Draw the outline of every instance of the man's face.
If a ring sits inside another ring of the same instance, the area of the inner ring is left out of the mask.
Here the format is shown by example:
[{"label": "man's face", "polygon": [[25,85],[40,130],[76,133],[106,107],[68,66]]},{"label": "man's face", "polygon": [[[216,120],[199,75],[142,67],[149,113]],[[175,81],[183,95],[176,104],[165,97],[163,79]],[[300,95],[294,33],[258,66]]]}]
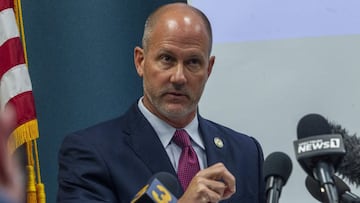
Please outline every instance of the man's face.
[{"label": "man's face", "polygon": [[212,68],[214,61],[214,57],[209,57],[210,44],[208,36],[202,23],[190,22],[194,19],[183,17],[179,19],[168,18],[164,23],[158,23],[151,34],[151,38],[145,51],[139,48],[138,51],[142,58],[137,66],[137,70],[140,76],[143,77],[144,93],[144,104],[149,110],[161,118],[167,120],[176,120],[186,122],[191,121],[195,114],[197,106]]}]

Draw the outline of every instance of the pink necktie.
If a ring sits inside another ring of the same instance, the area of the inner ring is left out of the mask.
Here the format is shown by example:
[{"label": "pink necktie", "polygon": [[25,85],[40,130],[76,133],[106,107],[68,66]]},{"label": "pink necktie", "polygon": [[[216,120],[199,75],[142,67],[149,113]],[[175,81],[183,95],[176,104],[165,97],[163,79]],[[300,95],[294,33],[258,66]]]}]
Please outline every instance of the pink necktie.
[{"label": "pink necktie", "polygon": [[178,167],[178,177],[184,191],[185,191],[192,179],[195,175],[200,169],[199,162],[196,153],[192,147],[188,133],[183,129],[177,129],[173,137],[173,141],[180,147],[182,148],[182,152],[180,156]]}]

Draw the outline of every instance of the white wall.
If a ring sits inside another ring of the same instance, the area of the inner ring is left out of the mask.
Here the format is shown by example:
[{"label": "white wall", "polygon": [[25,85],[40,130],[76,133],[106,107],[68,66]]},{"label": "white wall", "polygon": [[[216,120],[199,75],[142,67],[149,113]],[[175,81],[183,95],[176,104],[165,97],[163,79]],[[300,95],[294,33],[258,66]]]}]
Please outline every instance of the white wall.
[{"label": "white wall", "polygon": [[[342,125],[351,133],[360,133],[360,33],[355,30],[350,31],[349,26],[343,30],[349,34],[341,32],[341,27],[333,27],[334,33],[327,32],[305,32],[303,37],[292,35],[286,37],[282,35],[272,36],[268,38],[262,36],[255,40],[244,37],[227,41],[226,36],[222,38],[216,37],[213,53],[216,57],[215,65],[200,104],[200,111],[203,116],[250,135],[258,139],[263,147],[265,157],[273,151],[283,151],[291,157],[293,164],[293,170],[288,182],[283,190],[280,202],[287,203],[317,202],[306,190],[304,182],[306,175],[299,165],[294,155],[293,141],[297,139],[296,130],[297,124],[300,118],[309,113],[318,113]],[[203,8],[197,0],[191,3],[203,10],[208,15],[220,16],[221,13],[227,13],[220,6],[211,11],[210,4],[216,4],[209,1]],[[322,5],[330,12],[336,13],[341,17],[353,15],[341,13],[346,11],[346,5],[339,9]],[[360,18],[352,18],[345,21],[358,29],[360,25]],[[235,19],[232,25],[246,30],[246,26]],[[226,35],[227,31],[217,23],[213,24],[214,34],[216,29],[220,29]],[[352,186],[352,192],[360,195],[360,189]],[[256,13],[253,7],[247,8]],[[275,3],[280,1],[271,0]],[[271,25],[267,29],[271,30]]]}]

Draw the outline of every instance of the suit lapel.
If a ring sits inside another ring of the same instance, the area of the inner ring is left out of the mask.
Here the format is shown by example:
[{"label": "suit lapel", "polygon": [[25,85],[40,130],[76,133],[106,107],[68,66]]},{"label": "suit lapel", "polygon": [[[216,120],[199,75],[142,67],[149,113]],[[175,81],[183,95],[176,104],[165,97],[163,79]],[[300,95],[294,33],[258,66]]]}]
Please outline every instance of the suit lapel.
[{"label": "suit lapel", "polygon": [[[207,121],[199,116],[199,121],[200,129],[206,149],[207,162],[208,166],[210,166],[216,163],[220,162],[222,163],[229,169],[234,167],[232,162],[229,160],[228,156],[231,152],[230,151],[230,146],[225,136]],[[229,200],[223,200],[222,203],[225,203],[230,202]]]},{"label": "suit lapel", "polygon": [[229,152],[228,153],[229,150],[227,141],[224,137],[217,129],[210,125],[208,121],[199,116],[199,122],[201,134],[205,145],[206,150],[207,162],[208,166],[210,166],[216,163],[221,162],[227,165],[226,156]]},{"label": "suit lapel", "polygon": [[137,104],[135,104],[127,114],[129,128],[126,130],[129,135],[129,145],[133,150],[149,169],[153,174],[158,172],[165,171],[171,173],[176,176],[176,173],[164,148],[161,142],[156,133],[150,124],[138,109]]}]

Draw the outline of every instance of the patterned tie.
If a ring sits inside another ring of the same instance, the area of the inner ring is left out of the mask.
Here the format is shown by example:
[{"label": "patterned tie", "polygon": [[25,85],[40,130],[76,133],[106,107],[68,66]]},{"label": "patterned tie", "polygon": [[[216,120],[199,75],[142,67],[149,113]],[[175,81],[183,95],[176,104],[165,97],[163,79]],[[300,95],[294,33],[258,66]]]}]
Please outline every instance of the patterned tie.
[{"label": "patterned tie", "polygon": [[173,141],[180,147],[182,148],[182,152],[179,160],[178,169],[178,177],[183,189],[185,191],[192,179],[195,175],[200,169],[199,162],[196,153],[192,147],[188,133],[183,129],[177,129],[173,137]]}]

